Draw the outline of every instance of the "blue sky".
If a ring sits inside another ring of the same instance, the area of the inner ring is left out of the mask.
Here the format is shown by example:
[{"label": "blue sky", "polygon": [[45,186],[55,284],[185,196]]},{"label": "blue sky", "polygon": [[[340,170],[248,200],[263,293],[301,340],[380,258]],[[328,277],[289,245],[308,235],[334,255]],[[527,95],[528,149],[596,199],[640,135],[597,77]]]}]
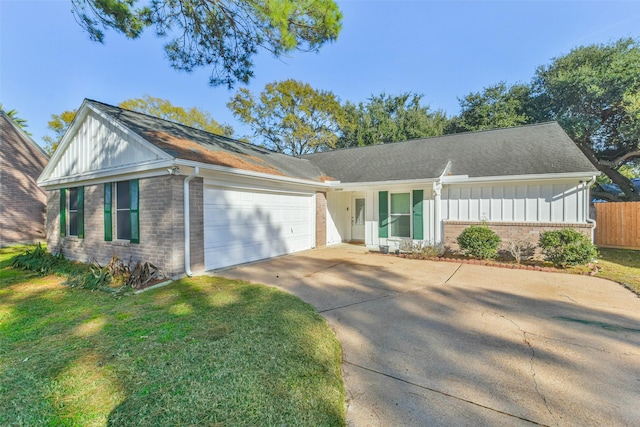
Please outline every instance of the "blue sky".
[{"label": "blue sky", "polygon": [[[581,45],[612,42],[620,37],[640,37],[640,1],[338,1],[344,16],[343,29],[337,41],[322,48],[319,53],[294,53],[290,57],[275,59],[269,54],[261,54],[255,60],[255,76],[248,88],[258,93],[267,83],[291,78],[307,82],[317,89],[331,90],[343,101],[361,102],[373,94],[411,91],[424,94],[424,103],[453,115],[459,112],[459,98],[500,81],[510,83],[529,82],[537,68]],[[41,144],[51,114],[79,107],[85,97],[115,105],[126,99],[149,95],[170,100],[173,104],[187,107],[196,106],[210,112],[215,119],[233,125],[239,137],[250,132],[233,117],[225,105],[235,92],[223,87],[208,87],[209,70],[203,69],[189,74],[171,69],[164,56],[162,42],[149,31],[139,40],[128,40],[112,31],[107,33],[105,45],[91,42],[74,20],[69,0],[0,0],[0,100],[6,108],[14,108],[26,120],[35,140]]]}]

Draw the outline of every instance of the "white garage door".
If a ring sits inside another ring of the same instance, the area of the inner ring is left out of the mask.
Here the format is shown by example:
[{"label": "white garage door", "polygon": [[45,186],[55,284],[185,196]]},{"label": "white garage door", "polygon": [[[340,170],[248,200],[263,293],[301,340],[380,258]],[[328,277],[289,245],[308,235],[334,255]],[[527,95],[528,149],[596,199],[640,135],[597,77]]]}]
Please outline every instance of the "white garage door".
[{"label": "white garage door", "polygon": [[224,189],[204,186],[204,236],[205,268],[209,270],[272,257],[308,249],[315,247],[315,214],[313,194],[298,194],[263,192],[248,190]]}]

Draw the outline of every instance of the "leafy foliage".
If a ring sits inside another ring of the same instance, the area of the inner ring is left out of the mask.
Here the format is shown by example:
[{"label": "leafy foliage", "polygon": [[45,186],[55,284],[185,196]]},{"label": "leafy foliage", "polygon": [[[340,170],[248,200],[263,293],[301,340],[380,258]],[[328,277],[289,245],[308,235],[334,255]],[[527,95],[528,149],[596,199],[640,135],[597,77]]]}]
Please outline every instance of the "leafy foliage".
[{"label": "leafy foliage", "polygon": [[566,228],[560,230],[543,232],[540,237],[539,243],[546,260],[551,262],[557,267],[562,267],[585,264],[596,258],[598,254],[596,246],[592,244],[589,238],[575,229]]},{"label": "leafy foliage", "polygon": [[34,249],[28,250],[14,257],[11,264],[13,267],[34,272],[40,275],[47,275],[58,271],[62,265],[66,266],[68,264],[61,252],[57,255],[54,255],[49,252],[39,243]]},{"label": "leafy foliage", "polygon": [[461,112],[459,116],[452,120],[447,129],[447,133],[452,133],[510,127],[531,123],[538,120],[535,104],[531,97],[531,90],[529,86],[521,84],[509,86],[503,81],[495,85],[484,88],[482,92],[472,93],[459,100],[461,108]]},{"label": "leafy foliage", "polygon": [[296,156],[331,148],[335,148],[338,138],[337,134],[342,120],[342,109],[335,95],[331,92],[313,89],[309,84],[291,79],[267,84],[257,99],[250,91],[244,88],[240,89],[227,105],[234,115],[252,128],[255,136],[263,137],[269,147],[279,152]]},{"label": "leafy foliage", "polygon": [[208,111],[202,110],[196,107],[186,108],[174,105],[168,100],[145,95],[143,98],[135,98],[126,100],[120,103],[118,107],[146,114],[163,119],[179,123],[215,134],[232,137],[234,132],[233,128],[229,125],[225,124],[221,124],[214,119]]},{"label": "leafy foliage", "polygon": [[170,38],[164,48],[172,67],[179,70],[190,71],[203,66],[212,67],[210,82],[211,86],[226,85],[231,88],[238,82],[247,83],[254,73],[252,59],[260,47],[278,57],[294,50],[316,51],[327,42],[335,41],[341,29],[342,15],[334,0],[310,0],[306,1],[284,0],[279,1],[263,0],[250,1],[210,0],[152,0],[142,7],[136,7],[136,0],[71,0],[76,21],[88,32],[91,39],[103,43],[105,30],[110,28],[132,39],[138,38],[147,27],[154,27],[157,36]]},{"label": "leafy foliage", "polygon": [[67,130],[75,118],[77,111],[77,109],[63,111],[61,114],[52,114],[51,119],[48,123],[48,129],[52,131],[54,135],[52,136],[48,135],[42,138],[45,142],[45,150],[50,156],[54,153]]},{"label": "leafy foliage", "polygon": [[461,234],[457,238],[457,243],[466,255],[483,259],[495,259],[498,255],[498,248],[501,242],[500,237],[492,230],[485,225],[478,226],[473,225],[463,230]]},{"label": "leafy foliage", "polygon": [[447,124],[448,120],[445,113],[441,111],[431,112],[428,106],[423,106],[421,102],[423,95],[408,92],[394,96],[383,93],[377,96],[371,96],[366,103],[354,104],[348,101],[344,106],[344,120],[341,126],[341,135],[338,144],[339,148],[371,145],[442,135]]}]

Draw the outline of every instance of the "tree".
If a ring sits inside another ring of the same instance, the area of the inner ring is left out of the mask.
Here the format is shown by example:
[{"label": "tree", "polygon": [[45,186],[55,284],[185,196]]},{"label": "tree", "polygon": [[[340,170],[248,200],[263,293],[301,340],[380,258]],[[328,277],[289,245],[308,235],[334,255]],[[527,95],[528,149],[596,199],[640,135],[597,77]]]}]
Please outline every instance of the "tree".
[{"label": "tree", "polygon": [[229,125],[225,124],[221,124],[211,117],[210,113],[196,107],[192,107],[187,109],[179,106],[175,106],[168,100],[145,95],[143,98],[135,98],[126,100],[120,103],[119,107],[175,122],[212,133],[225,136],[232,137],[234,132],[233,128]]},{"label": "tree", "polygon": [[429,107],[421,105],[422,95],[416,93],[406,92],[396,96],[388,95],[384,93],[377,96],[372,96],[364,103],[355,104],[348,102],[344,105],[345,117],[344,122],[341,128],[342,134],[339,141],[338,146],[342,147],[365,146],[440,135],[444,133],[448,120],[445,113],[441,111],[430,112]]},{"label": "tree", "polygon": [[29,136],[33,135],[25,129],[28,127],[26,119],[19,117],[19,113],[14,109],[6,110],[2,103],[0,103],[0,111],[4,112],[7,116]]},{"label": "tree", "polygon": [[76,21],[86,30],[93,41],[104,42],[104,30],[112,29],[132,39],[138,38],[147,27],[154,27],[157,36],[170,38],[164,49],[172,67],[176,69],[190,72],[199,67],[212,67],[210,82],[211,86],[226,85],[231,88],[238,82],[247,83],[252,76],[252,59],[260,47],[278,57],[295,50],[318,51],[321,46],[336,39],[341,29],[342,15],[334,0],[277,0],[149,0],[145,6],[136,7],[136,0],[71,0]]},{"label": "tree", "polygon": [[78,110],[75,109],[71,110],[67,110],[59,114],[52,114],[51,119],[48,123],[48,129],[54,133],[53,137],[48,135],[43,138],[45,144],[45,151],[51,156],[55,151],[68,128],[75,118],[77,111]]},{"label": "tree", "polygon": [[568,54],[554,59],[550,65],[539,67],[533,82],[533,94],[552,119],[557,120],[596,167],[610,178],[624,193],[623,200],[640,201],[640,195],[629,179],[620,172],[626,166],[637,167],[640,157],[640,43],[632,39],[622,39],[610,44],[582,46],[574,49]]},{"label": "tree", "polygon": [[531,88],[527,85],[519,84],[508,86],[505,82],[501,82],[492,86],[485,87],[482,92],[471,93],[459,100],[461,111],[459,116],[452,120],[445,132],[450,133],[483,130],[517,126],[545,120],[536,108],[535,101],[531,95]]},{"label": "tree", "polygon": [[235,116],[251,127],[255,136],[263,138],[267,146],[279,152],[296,156],[328,149],[335,148],[343,116],[343,112],[339,102],[334,94],[328,91],[316,90],[308,84],[291,79],[267,84],[257,100],[249,90],[241,88],[227,105]]}]

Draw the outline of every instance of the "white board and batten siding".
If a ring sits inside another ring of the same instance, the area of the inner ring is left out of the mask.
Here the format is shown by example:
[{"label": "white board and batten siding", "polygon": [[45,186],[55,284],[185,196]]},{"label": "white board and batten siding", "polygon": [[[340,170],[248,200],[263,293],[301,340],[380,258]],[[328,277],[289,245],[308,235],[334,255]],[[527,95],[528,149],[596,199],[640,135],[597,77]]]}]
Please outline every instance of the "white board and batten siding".
[{"label": "white board and batten siding", "polygon": [[205,269],[210,270],[259,260],[306,250],[315,247],[315,193],[292,193],[263,190],[216,187],[205,183],[203,199]]},{"label": "white board and batten siding", "polygon": [[587,211],[585,205],[588,190],[576,181],[541,184],[495,185],[448,185],[443,188],[442,195],[442,219],[458,221],[521,222],[566,223],[585,223]]},{"label": "white board and batten siding", "polygon": [[79,175],[86,173],[138,164],[150,161],[161,160],[160,156],[141,143],[135,135],[129,133],[92,111],[89,111],[87,116],[82,122],[51,173],[49,179],[53,179]]}]

